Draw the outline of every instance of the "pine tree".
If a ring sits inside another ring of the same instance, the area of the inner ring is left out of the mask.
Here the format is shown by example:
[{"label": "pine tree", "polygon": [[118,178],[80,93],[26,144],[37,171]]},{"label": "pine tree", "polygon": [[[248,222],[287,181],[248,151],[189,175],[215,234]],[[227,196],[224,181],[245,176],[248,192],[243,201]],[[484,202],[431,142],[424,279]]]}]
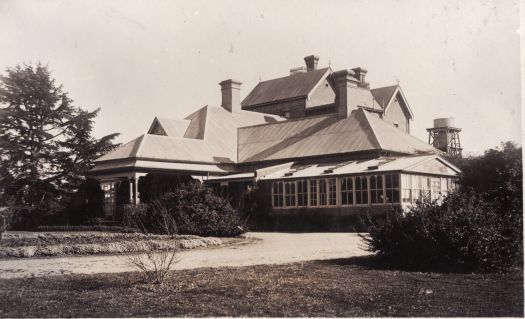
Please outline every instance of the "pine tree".
[{"label": "pine tree", "polygon": [[9,201],[30,210],[44,211],[48,213],[62,209],[67,203],[69,197],[79,186],[85,178],[85,174],[92,165],[93,160],[116,147],[112,140],[119,134],[112,134],[96,140],[92,135],[92,128],[99,109],[89,112],[75,106],[61,85],[56,84],[47,67],[40,64],[34,65],[24,65],[6,69],[6,76],[0,76],[0,158],[2,162],[0,170],[0,206],[4,206]]}]

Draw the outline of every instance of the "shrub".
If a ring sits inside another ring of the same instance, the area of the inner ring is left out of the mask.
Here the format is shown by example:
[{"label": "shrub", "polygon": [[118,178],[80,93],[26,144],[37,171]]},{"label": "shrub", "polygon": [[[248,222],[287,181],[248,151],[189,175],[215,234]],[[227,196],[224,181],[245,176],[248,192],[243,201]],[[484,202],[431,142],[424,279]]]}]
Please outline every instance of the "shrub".
[{"label": "shrub", "polygon": [[154,252],[150,250],[143,254],[133,254],[131,253],[126,255],[126,259],[130,265],[143,273],[147,282],[149,283],[162,284],[168,276],[173,265],[180,260],[176,259],[178,250],[170,246],[166,246]]},{"label": "shrub", "polygon": [[392,265],[414,270],[463,271],[484,271],[503,270],[521,263],[521,254],[517,247],[516,237],[511,233],[514,221],[503,218],[494,207],[472,192],[458,192],[447,197],[442,205],[432,202],[419,203],[405,214],[398,211],[393,211],[388,214],[385,222],[377,227],[373,227],[368,237],[363,237],[369,251],[375,252]]},{"label": "shrub", "polygon": [[239,216],[236,210],[232,208],[228,201],[214,194],[211,189],[195,182],[183,185],[147,203],[134,207],[130,205],[123,209],[122,223],[126,226],[139,228],[146,232],[161,234],[190,234],[204,236],[235,236],[244,232]]},{"label": "shrub", "polygon": [[80,225],[88,223],[95,219],[100,219],[104,217],[104,193],[98,181],[93,179],[87,178],[79,187],[79,188],[71,197],[67,207],[63,213],[67,223],[74,225]]}]

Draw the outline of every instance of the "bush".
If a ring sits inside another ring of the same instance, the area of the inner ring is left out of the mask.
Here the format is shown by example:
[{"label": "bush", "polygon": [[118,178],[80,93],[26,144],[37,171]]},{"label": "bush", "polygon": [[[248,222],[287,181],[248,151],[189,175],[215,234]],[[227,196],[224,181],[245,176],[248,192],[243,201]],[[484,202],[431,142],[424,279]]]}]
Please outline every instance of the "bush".
[{"label": "bush", "polygon": [[79,187],[79,188],[71,197],[67,207],[63,213],[62,213],[67,221],[67,224],[78,225],[86,224],[95,219],[100,219],[104,217],[104,193],[98,181],[93,179],[87,178]]},{"label": "bush", "polygon": [[126,206],[123,210],[122,225],[139,228],[146,232],[161,234],[190,234],[204,236],[236,236],[244,232],[238,213],[231,206],[228,201],[212,193],[211,189],[203,186],[199,183],[188,183],[163,195],[145,204],[137,206]]},{"label": "bush", "polygon": [[488,203],[473,192],[456,192],[447,197],[442,205],[432,202],[419,203],[406,214],[398,211],[393,211],[388,214],[385,223],[372,229],[368,237],[363,237],[369,251],[376,252],[390,264],[407,269],[431,271],[486,271],[503,270],[521,263],[521,252],[519,248],[521,244],[517,241],[519,236],[512,233],[514,221],[502,217],[494,206]]}]

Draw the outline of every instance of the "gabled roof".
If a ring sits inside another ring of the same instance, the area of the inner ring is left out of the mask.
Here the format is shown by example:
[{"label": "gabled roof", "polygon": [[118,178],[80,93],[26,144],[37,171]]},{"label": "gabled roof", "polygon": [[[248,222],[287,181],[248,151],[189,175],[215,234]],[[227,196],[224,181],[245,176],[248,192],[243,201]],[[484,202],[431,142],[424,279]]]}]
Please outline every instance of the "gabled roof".
[{"label": "gabled roof", "polygon": [[[184,119],[189,123],[183,136],[145,134],[125,144],[113,151],[97,159],[96,162],[100,162],[130,158],[143,158],[170,161],[186,161],[204,163],[230,163],[237,162],[237,128],[246,126],[273,123],[284,120],[278,116],[246,111],[241,111],[237,113],[231,113],[221,107],[215,107],[205,106]],[[176,123],[182,121],[172,121]]]},{"label": "gabled roof", "polygon": [[399,85],[392,85],[394,86],[390,86],[379,88],[371,89],[370,91],[376,100],[383,109],[385,109],[388,104],[389,104],[397,90],[398,86]]},{"label": "gabled roof", "polygon": [[411,118],[413,118],[413,113],[403,92],[399,84],[391,86],[373,89],[370,90],[371,94],[373,95],[375,99],[383,109],[385,114],[387,112],[389,107],[395,96],[399,94],[403,101],[403,105]]},{"label": "gabled roof", "polygon": [[163,118],[156,117],[148,130],[148,134],[154,134],[160,130],[160,131],[164,133],[163,135],[175,137],[183,137],[186,131],[190,121],[186,120],[178,120]]},{"label": "gabled roof", "polygon": [[242,102],[241,104],[243,108],[248,108],[252,106],[302,97],[307,97],[310,93],[318,84],[322,80],[326,78],[329,72],[330,68],[325,68],[279,78],[261,82],[254,88]]},{"label": "gabled roof", "polygon": [[440,151],[420,140],[400,130],[362,109],[353,110],[348,118],[342,118],[336,114],[332,115],[290,120],[273,124],[254,126],[239,129],[238,162],[253,162],[290,159],[305,157],[368,151],[388,151],[406,154],[416,154],[427,153],[440,154]]}]

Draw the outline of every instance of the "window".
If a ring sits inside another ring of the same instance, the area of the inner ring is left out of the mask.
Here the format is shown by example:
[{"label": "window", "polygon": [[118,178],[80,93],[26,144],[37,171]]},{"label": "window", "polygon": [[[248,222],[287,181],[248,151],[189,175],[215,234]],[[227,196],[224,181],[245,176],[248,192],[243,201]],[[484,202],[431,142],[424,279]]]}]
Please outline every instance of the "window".
[{"label": "window", "polygon": [[385,175],[385,181],[386,201],[388,203],[399,203],[399,175],[395,174],[391,174],[393,175]]},{"label": "window", "polygon": [[337,185],[336,178],[329,178],[328,181],[328,205],[333,206],[337,205]]},{"label": "window", "polygon": [[297,181],[297,200],[298,206],[307,206],[308,190],[308,185],[306,180],[301,180]]},{"label": "window", "polygon": [[427,176],[423,176],[421,177],[422,183],[421,200],[427,201],[431,199],[431,178]]},{"label": "window", "polygon": [[341,204],[344,205],[352,205],[353,203],[353,180],[350,176],[345,178],[341,178]]},{"label": "window", "polygon": [[318,202],[318,193],[317,180],[311,180],[309,181],[310,185],[310,206],[317,206]]},{"label": "window", "polygon": [[432,177],[431,180],[431,198],[432,200],[436,200],[440,198],[441,196],[441,181],[439,177],[435,178],[436,177]]},{"label": "window", "polygon": [[327,204],[327,181],[323,179],[319,179],[321,180],[318,180],[319,184],[319,206],[326,206]]},{"label": "window", "polygon": [[296,198],[295,182],[286,182],[284,183],[285,189],[285,206],[291,207],[295,206]]},{"label": "window", "polygon": [[402,202],[405,203],[409,203],[411,202],[412,192],[412,185],[411,181],[412,181],[411,175],[403,174],[401,176],[402,187],[403,185],[402,194]]},{"label": "window", "polygon": [[368,204],[368,194],[367,177],[357,177],[355,180],[355,188],[356,204]]},{"label": "window", "polygon": [[102,187],[102,189],[104,192],[104,203],[108,205],[112,205],[115,203],[116,199],[116,190],[115,183],[113,182],[109,182],[107,183],[101,183]]},{"label": "window", "polygon": [[421,185],[421,176],[415,175],[411,175],[412,183],[412,200],[415,204],[418,201],[420,201],[421,195],[422,186]]},{"label": "window", "polygon": [[447,196],[450,188],[450,179],[448,178],[441,178],[441,195],[443,198]]},{"label": "window", "polygon": [[272,185],[273,208],[274,207],[283,207],[283,182],[275,182]]},{"label": "window", "polygon": [[370,179],[370,187],[371,203],[374,204],[382,204],[383,202],[384,195],[383,194],[383,179],[381,175],[376,175],[378,176],[371,176]]}]

